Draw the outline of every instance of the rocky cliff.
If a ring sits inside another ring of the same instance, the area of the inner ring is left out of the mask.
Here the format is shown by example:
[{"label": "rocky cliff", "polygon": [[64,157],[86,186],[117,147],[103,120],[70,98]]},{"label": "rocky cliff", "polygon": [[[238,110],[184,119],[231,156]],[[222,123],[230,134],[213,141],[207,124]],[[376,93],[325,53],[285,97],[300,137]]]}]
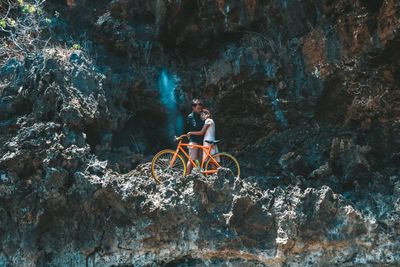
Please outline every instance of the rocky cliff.
[{"label": "rocky cliff", "polygon": [[[324,0],[316,1],[200,0],[102,1],[78,0],[49,0],[43,3],[35,1],[9,1],[1,6],[0,91],[0,266],[332,266],[375,265],[396,266],[400,264],[400,90],[400,2],[393,0]],[[214,176],[167,177],[161,186],[156,186],[149,173],[149,159],[160,149],[173,146],[171,136],[182,133],[184,117],[189,111],[188,101],[199,96],[214,114],[218,136],[223,140],[221,148],[237,156],[243,170],[242,178],[233,177],[228,170],[222,169]]]}]

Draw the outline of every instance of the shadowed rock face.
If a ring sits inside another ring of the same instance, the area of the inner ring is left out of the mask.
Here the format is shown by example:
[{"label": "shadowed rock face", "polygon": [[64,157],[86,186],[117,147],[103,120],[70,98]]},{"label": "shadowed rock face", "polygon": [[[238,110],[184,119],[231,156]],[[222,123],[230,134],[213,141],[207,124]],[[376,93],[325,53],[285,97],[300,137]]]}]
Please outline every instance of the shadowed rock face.
[{"label": "shadowed rock face", "polygon": [[[233,1],[46,1],[45,12],[61,14],[53,19],[52,44],[38,54],[3,62],[0,68],[0,266],[216,266],[399,265],[400,173],[399,45],[400,5],[397,1]],[[163,148],[172,146],[170,135],[177,118],[190,112],[187,104],[192,97],[201,97],[214,114],[218,137],[224,139],[220,148],[238,156],[244,175],[239,179],[222,169],[214,176],[165,177],[162,186],[156,186],[151,177],[148,162],[154,153]],[[69,44],[71,36],[82,46],[82,50],[65,49],[63,42]]]},{"label": "shadowed rock face", "polygon": [[[105,76],[103,87],[113,121],[98,121],[86,128],[94,154],[112,162],[113,169],[127,171],[143,161],[141,155],[153,154],[170,142],[168,127],[191,110],[187,103],[194,97],[201,97],[214,114],[218,137],[223,138],[222,148],[233,153],[241,160],[245,175],[261,174],[275,175],[280,173],[279,158],[290,151],[300,154],[312,170],[324,164],[332,140],[339,136],[351,137],[356,145],[370,145],[372,154],[387,160],[378,164],[397,164],[399,110],[395,104],[398,100],[399,60],[397,49],[399,43],[398,30],[399,4],[395,1],[274,1],[85,1],[68,8],[49,0],[47,10],[61,12],[60,20],[66,20],[58,35],[86,33],[85,43],[95,57],[99,72]],[[171,92],[163,92],[159,85],[164,73],[168,73],[170,79],[175,78]],[[259,152],[264,156],[254,160],[254,152]],[[167,104],[175,101],[173,113]],[[164,99],[166,94],[175,96]],[[177,127],[174,133],[181,134]],[[126,156],[132,159],[127,163]]]}]

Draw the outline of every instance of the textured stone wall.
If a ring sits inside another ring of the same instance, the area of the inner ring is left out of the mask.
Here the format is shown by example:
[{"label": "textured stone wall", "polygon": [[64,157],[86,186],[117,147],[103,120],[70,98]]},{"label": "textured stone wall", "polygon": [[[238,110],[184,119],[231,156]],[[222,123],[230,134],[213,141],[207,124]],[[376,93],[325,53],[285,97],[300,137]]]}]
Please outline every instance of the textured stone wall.
[{"label": "textured stone wall", "polygon": [[[396,0],[374,1],[260,1],[254,0],[228,1],[199,0],[162,1],[50,1],[44,4],[44,12],[51,18],[50,31],[42,33],[44,39],[51,38],[47,47],[38,52],[11,59],[0,65],[0,266],[243,266],[382,265],[395,266],[399,265],[400,167],[400,73],[399,34],[400,5]],[[214,114],[218,137],[222,139],[221,148],[237,156],[243,171],[242,177],[234,179],[226,169],[213,176],[165,177],[163,185],[158,187],[150,176],[148,163],[156,151],[174,145],[170,137],[178,119],[190,112],[189,101],[194,97],[201,97]]]}]

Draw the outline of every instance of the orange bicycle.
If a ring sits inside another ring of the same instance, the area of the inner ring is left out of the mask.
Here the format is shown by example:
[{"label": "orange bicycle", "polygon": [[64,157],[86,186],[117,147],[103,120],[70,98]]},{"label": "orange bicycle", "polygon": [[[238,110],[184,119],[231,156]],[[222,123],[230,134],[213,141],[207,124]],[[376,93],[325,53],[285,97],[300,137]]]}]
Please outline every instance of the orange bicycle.
[{"label": "orange bicycle", "polygon": [[[227,168],[231,170],[235,176],[240,177],[240,167],[236,157],[222,151],[212,155],[209,155],[214,145],[220,141],[204,141],[210,144],[210,146],[195,145],[182,142],[183,138],[187,137],[186,135],[182,135],[179,137],[175,137],[175,139],[178,143],[176,150],[166,149],[161,151],[155,155],[152,161],[152,175],[158,184],[162,182],[162,176],[166,174],[175,175],[186,175],[187,167],[183,157],[179,152],[180,152],[193,164],[193,168],[200,169],[202,174],[206,174],[207,175],[216,173],[219,167]],[[184,147],[193,148],[200,148],[207,155],[202,160],[201,164],[196,160],[195,162],[185,150]]]}]

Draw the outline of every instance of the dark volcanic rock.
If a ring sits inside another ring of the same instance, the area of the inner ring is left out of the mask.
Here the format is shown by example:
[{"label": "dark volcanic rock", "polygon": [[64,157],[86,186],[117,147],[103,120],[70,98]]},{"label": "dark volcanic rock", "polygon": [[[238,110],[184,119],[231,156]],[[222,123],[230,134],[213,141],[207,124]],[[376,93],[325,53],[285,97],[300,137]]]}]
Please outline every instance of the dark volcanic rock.
[{"label": "dark volcanic rock", "polygon": [[[0,55],[0,266],[307,266],[400,265],[400,233],[400,90],[400,2],[393,0],[276,1],[240,0],[175,1],[157,0],[46,1],[44,6],[34,10],[27,0],[8,15],[14,17],[0,21],[2,42]],[[234,178],[228,169],[220,169],[217,175],[166,176],[159,187],[151,177],[149,162],[154,154],[165,147],[173,147],[172,136],[184,132],[182,123],[190,108],[187,103],[194,97],[201,97],[214,116],[222,149],[238,157],[243,176]],[[43,15],[48,25],[31,35],[22,31],[26,45],[43,44],[35,49],[20,51],[8,32],[21,28],[22,18],[34,19]],[[6,16],[4,6],[0,5],[1,18]]]},{"label": "dark volcanic rock", "polygon": [[[328,187],[301,189],[297,187],[280,187],[273,189],[266,189],[233,177],[230,173],[220,170],[217,176],[204,177],[196,175],[166,179],[163,185],[157,186],[149,177],[149,165],[143,165],[126,175],[108,172],[100,177],[87,171],[75,172],[72,184],[68,180],[66,172],[49,169],[41,181],[34,181],[30,188],[15,181],[18,190],[27,189],[27,197],[37,204],[29,208],[20,210],[24,205],[15,198],[9,199],[8,212],[15,215],[3,217],[2,247],[5,254],[5,261],[15,265],[62,265],[66,263],[77,265],[94,262],[99,265],[135,266],[172,264],[173,263],[218,261],[237,265],[278,266],[282,264],[301,265],[312,259],[313,264],[378,263],[393,263],[399,260],[394,249],[400,245],[395,241],[388,245],[387,240],[391,236],[390,232],[378,232],[379,224],[375,217],[357,211],[341,196],[336,194]],[[12,174],[2,174],[2,200],[11,189]],[[14,236],[13,231],[23,231],[23,235]],[[20,257],[11,259],[6,256],[16,254]],[[21,216],[19,222],[13,221],[17,216]],[[20,250],[18,244],[25,244]]]}]

